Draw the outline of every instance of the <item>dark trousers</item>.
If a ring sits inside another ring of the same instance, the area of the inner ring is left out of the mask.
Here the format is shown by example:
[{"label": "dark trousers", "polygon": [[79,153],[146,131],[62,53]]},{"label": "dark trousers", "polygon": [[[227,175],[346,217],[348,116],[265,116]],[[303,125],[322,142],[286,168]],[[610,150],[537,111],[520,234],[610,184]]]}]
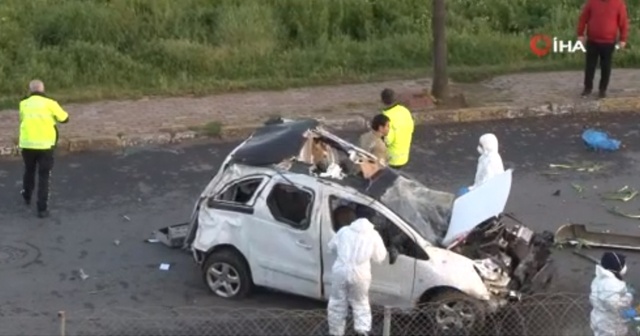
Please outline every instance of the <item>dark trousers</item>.
[{"label": "dark trousers", "polygon": [[23,179],[23,194],[26,199],[30,200],[35,188],[35,177],[37,172],[38,178],[37,207],[39,211],[43,211],[47,210],[49,195],[49,188],[51,171],[54,164],[54,160],[53,149],[49,150],[22,149],[22,155],[25,168]]},{"label": "dark trousers", "polygon": [[607,91],[611,73],[612,65],[612,59],[615,48],[615,43],[598,43],[587,41],[586,46],[586,61],[584,83],[584,88],[586,92],[591,92],[593,89],[593,82],[598,61],[600,62],[601,75],[599,85],[599,91],[603,93]]}]

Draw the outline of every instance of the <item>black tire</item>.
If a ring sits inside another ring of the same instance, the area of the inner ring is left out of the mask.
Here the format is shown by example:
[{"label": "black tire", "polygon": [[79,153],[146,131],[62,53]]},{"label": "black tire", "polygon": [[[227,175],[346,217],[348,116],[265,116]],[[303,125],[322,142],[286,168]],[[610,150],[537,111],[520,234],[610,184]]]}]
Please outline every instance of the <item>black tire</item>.
[{"label": "black tire", "polygon": [[[231,250],[223,250],[209,255],[206,259],[203,268],[203,280],[208,289],[215,295],[222,298],[230,300],[237,300],[245,298],[253,291],[254,286],[249,267],[240,254]],[[229,273],[225,277],[221,275],[221,282],[226,282],[234,290],[230,292],[224,289],[230,288],[226,286],[220,291],[214,289],[213,285],[217,276],[209,272],[215,267],[217,271],[223,268],[228,269]],[[222,295],[221,292],[226,292],[230,295]],[[237,278],[237,284],[233,279]]]},{"label": "black tire", "polygon": [[[487,319],[486,307],[482,302],[464,293],[453,290],[446,290],[435,295],[426,302],[423,307],[423,311],[429,315],[429,320],[433,325],[433,333],[440,335],[462,335],[485,334],[486,317]],[[448,311],[444,306],[456,311],[460,310],[467,316],[472,316],[471,321],[468,319],[462,319],[458,321],[462,325],[454,325],[443,323],[443,315]]]}]

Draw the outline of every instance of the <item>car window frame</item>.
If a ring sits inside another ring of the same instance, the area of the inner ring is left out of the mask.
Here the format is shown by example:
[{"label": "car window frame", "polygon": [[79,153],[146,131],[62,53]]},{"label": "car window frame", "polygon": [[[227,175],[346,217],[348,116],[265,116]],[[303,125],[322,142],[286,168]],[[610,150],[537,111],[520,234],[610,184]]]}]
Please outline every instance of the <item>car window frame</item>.
[{"label": "car window frame", "polygon": [[[264,198],[264,205],[269,214],[274,221],[280,225],[286,225],[286,227],[297,231],[303,232],[308,231],[311,226],[313,219],[313,209],[317,200],[316,193],[313,189],[306,186],[295,185],[290,182],[283,180],[274,180]],[[311,194],[310,204],[311,206],[306,209],[306,215],[309,220],[307,225],[303,228],[297,226],[291,221],[285,218],[279,218],[274,215],[269,204],[269,198],[275,189],[279,185],[283,185],[287,186],[292,187],[301,191]]]},{"label": "car window frame", "polygon": [[[270,176],[262,174],[255,174],[253,175],[247,175],[237,179],[235,179],[227,183],[216,193],[208,198],[205,204],[208,208],[233,211],[249,214],[254,214],[256,202],[270,180]],[[231,188],[239,184],[254,179],[261,179],[260,184],[250,199],[245,203],[239,203],[237,202],[219,199],[219,198]]]},{"label": "car window frame", "polygon": [[[329,218],[331,222],[331,230],[334,234],[338,233],[334,229],[333,217],[331,205],[331,198],[333,197],[339,200],[343,200],[367,207],[377,212],[377,214],[384,216],[386,220],[391,222],[396,228],[410,239],[414,246],[417,256],[407,256],[419,260],[429,260],[430,258],[427,252],[421,247],[413,232],[408,231],[400,225],[392,218],[388,214],[390,211],[384,207],[376,200],[367,202],[363,199],[357,199],[360,197],[348,197],[340,196],[340,192],[336,190],[328,193],[327,201],[329,212]],[[401,220],[403,219],[399,218],[397,219]]]}]

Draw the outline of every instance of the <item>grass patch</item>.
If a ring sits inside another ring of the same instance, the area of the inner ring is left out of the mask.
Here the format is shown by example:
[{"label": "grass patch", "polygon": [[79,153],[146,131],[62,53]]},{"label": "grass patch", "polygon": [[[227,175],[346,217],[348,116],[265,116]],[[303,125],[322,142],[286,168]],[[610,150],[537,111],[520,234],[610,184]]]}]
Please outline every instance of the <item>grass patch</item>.
[{"label": "grass patch", "polygon": [[[103,99],[117,99],[159,95],[202,95],[225,91],[284,88],[308,85],[347,83],[428,75],[431,64],[431,2],[422,0],[121,0],[2,0],[0,14],[0,108],[15,107],[29,80],[36,77],[44,80],[51,94],[63,102],[78,102]],[[541,33],[567,40],[574,38],[576,20],[584,0],[447,0],[449,17],[448,24],[449,61],[451,78],[464,82],[475,81],[510,72],[576,69],[582,65],[582,55],[551,55],[541,59],[530,52],[528,41],[533,34]],[[615,55],[615,67],[640,65],[640,49],[633,48],[640,36],[630,33],[629,49]],[[636,26],[639,0],[627,0],[632,27]]]},{"label": "grass patch", "polygon": [[200,135],[215,138],[222,137],[223,125],[220,121],[212,121],[198,127],[191,127],[190,130],[194,131]]}]

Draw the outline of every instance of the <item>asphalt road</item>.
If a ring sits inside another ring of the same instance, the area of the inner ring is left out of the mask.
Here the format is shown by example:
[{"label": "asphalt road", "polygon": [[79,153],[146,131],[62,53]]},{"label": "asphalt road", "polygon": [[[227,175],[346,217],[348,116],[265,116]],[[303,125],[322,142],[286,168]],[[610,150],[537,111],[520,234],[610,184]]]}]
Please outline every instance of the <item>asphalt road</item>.
[{"label": "asphalt road", "polygon": [[[123,153],[93,153],[58,157],[54,168],[51,205],[53,217],[43,220],[35,217],[34,210],[24,207],[18,194],[21,183],[21,163],[13,159],[0,162],[0,320],[44,314],[52,318],[58,310],[90,312],[115,306],[142,310],[146,307],[202,306],[314,308],[323,307],[320,303],[284,294],[262,292],[243,302],[230,302],[218,299],[209,294],[190,256],[183,252],[144,242],[155,229],[186,220],[197,197],[234,144],[129,150]],[[494,132],[501,141],[501,153],[506,165],[515,168],[513,189],[507,209],[536,230],[554,230],[560,225],[569,221],[593,225],[598,229],[637,234],[640,221],[616,216],[607,212],[597,193],[617,189],[625,185],[640,188],[637,164],[640,157],[640,135],[636,126],[640,120],[639,114],[619,114],[595,119],[562,117],[417,128],[409,172],[430,186],[453,191],[472,182],[476,166],[478,137],[486,132]],[[587,292],[594,266],[564,250],[554,252],[561,272],[554,285],[554,290]],[[595,153],[585,150],[579,136],[584,125],[599,125],[624,142],[625,148],[616,153]],[[570,161],[599,163],[606,166],[597,172],[558,171],[560,175],[548,175],[549,163],[566,163]],[[632,283],[640,281],[639,256],[628,252],[629,258],[629,279]],[[626,212],[640,213],[640,198],[620,205]],[[571,182],[585,186],[582,194],[575,191]],[[171,263],[170,271],[158,270],[160,263]],[[90,277],[83,281],[77,273],[81,268]],[[598,257],[601,250],[586,251]],[[560,196],[551,195],[560,189]]]}]

